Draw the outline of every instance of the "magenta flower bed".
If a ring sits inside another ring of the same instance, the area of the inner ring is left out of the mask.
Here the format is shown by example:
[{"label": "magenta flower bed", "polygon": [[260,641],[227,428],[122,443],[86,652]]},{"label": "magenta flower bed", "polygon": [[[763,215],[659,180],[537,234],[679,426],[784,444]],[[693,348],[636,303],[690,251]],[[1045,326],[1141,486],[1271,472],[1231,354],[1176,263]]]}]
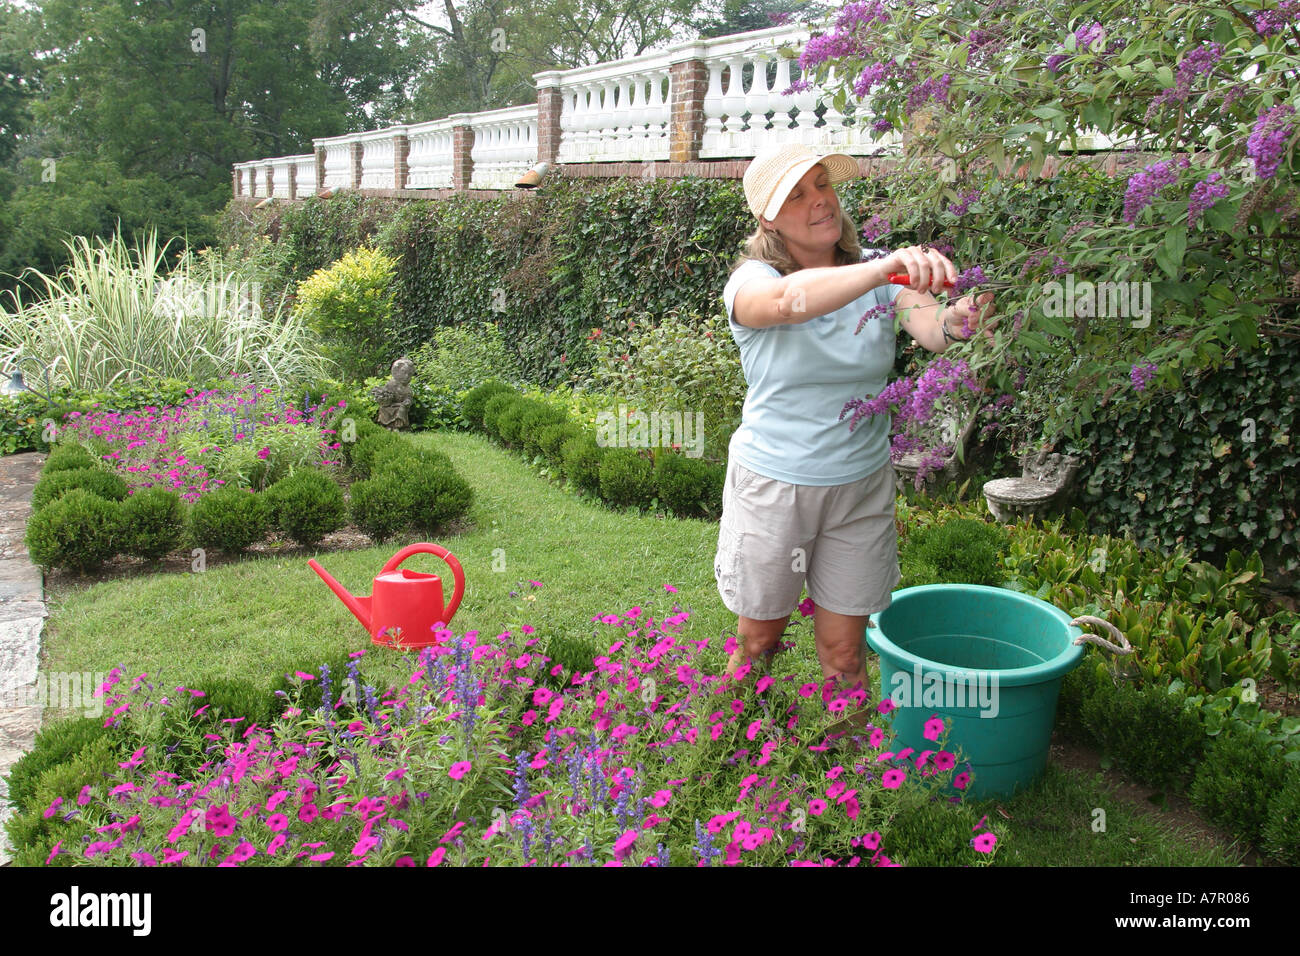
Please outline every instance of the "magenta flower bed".
[{"label": "magenta flower bed", "polygon": [[[941,748],[942,720],[927,729],[936,746],[919,754],[889,751],[889,701],[873,708],[865,693],[794,675],[726,678],[699,660],[716,638],[693,639],[682,633],[691,613],[675,605],[661,621],[643,606],[592,618],[610,649],[573,675],[538,650],[540,635],[529,626],[487,638],[473,631],[411,659],[410,678],[383,694],[362,683],[356,652],[346,674],[297,672],[295,682],[319,690],[320,708],[289,704],[272,727],[248,726],[241,716],[212,718],[204,705],[170,726],[191,726],[193,740],[151,739],[165,709],[198,705],[203,691],[178,687],[165,692],[143,675],[128,683],[118,669],[104,686],[109,724],[134,750],[111,777],[45,812],[62,818],[47,862],[122,865],[515,865],[532,866],[891,865],[881,845],[894,812],[932,800],[957,801],[956,756]],[[207,761],[187,773],[174,773],[172,753],[184,742],[201,750]],[[969,863],[988,863],[997,838],[990,833],[970,837]],[[834,727],[859,710],[870,722],[852,736]]]},{"label": "magenta flower bed", "polygon": [[[181,446],[183,436],[202,436],[198,451],[219,453],[237,445],[248,449],[259,460],[274,466],[276,454],[286,454],[275,440],[276,426],[309,426],[319,432],[319,441],[307,464],[326,466],[337,464],[335,452],[341,447],[333,431],[325,426],[328,419],[337,409],[346,407],[346,402],[308,404],[304,395],[302,408],[276,398],[273,390],[248,384],[237,390],[186,391],[192,396],[182,405],[161,408],[149,407],[129,412],[98,411],[87,414],[72,412],[67,415],[62,433],[79,441],[93,436],[107,442],[111,450],[103,457],[120,469],[131,490],[158,485],[178,491],[184,500],[191,501],[233,479],[213,472],[207,464],[193,460],[194,450],[187,454]],[[296,458],[304,457],[299,447]]]}]

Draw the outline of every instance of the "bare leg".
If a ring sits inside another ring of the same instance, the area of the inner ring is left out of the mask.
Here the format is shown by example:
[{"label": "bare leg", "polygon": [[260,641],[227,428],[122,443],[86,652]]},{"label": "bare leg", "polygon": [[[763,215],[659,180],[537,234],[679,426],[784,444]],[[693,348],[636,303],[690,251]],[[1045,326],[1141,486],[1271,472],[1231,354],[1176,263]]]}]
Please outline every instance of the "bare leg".
[{"label": "bare leg", "polygon": [[852,690],[856,684],[869,694],[870,690],[865,668],[865,655],[866,649],[865,630],[869,615],[853,616],[836,613],[818,605],[815,611],[814,624],[816,647],[821,664],[824,678],[840,678],[843,691]]},{"label": "bare leg", "polygon": [[765,667],[778,646],[791,615],[782,618],[763,620],[739,616],[737,627],[740,643],[727,664],[726,673],[731,675],[748,660],[758,667]]}]

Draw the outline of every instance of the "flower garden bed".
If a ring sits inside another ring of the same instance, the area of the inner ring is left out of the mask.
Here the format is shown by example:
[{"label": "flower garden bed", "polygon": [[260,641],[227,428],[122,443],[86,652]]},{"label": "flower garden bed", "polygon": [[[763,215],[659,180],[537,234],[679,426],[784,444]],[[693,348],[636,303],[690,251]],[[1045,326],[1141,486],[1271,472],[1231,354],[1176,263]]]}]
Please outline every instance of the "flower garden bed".
[{"label": "flower garden bed", "polygon": [[33,513],[26,540],[34,560],[50,571],[121,573],[146,562],[152,570],[205,570],[210,549],[230,557],[248,553],[277,554],[288,548],[338,547],[359,544],[361,535],[377,542],[413,526],[430,534],[457,526],[472,500],[472,492],[441,454],[417,454],[401,437],[346,416],[347,402],[312,404],[310,392],[304,394],[302,410],[273,398],[272,390],[247,386],[232,394],[215,390],[196,392],[183,405],[132,412],[70,413],[33,494]]}]

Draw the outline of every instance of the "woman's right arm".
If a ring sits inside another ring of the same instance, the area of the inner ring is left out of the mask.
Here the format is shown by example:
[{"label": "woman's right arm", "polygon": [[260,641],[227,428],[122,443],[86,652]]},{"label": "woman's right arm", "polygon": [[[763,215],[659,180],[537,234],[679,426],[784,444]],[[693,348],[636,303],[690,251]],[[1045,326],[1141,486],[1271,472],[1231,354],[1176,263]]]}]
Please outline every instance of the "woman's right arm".
[{"label": "woman's right arm", "polygon": [[733,305],[734,320],[741,325],[760,328],[781,324],[799,324],[839,309],[877,287],[886,284],[891,272],[906,272],[914,280],[909,287],[926,290],[934,283],[956,279],[956,273],[948,260],[932,250],[923,253],[919,247],[905,247],[883,258],[845,266],[802,269],[783,277],[757,278],[746,283],[737,291]]}]

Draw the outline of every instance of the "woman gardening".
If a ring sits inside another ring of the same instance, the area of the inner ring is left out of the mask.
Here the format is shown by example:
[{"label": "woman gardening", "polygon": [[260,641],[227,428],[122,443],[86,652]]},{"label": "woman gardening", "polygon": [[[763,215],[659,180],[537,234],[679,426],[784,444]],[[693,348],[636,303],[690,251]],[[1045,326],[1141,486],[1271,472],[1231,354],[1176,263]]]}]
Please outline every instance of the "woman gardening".
[{"label": "woman gardening", "polygon": [[[757,226],[724,289],[723,298],[748,387],[741,423],[730,442],[714,576],[724,603],[738,618],[739,645],[727,664],[728,675],[749,664],[766,669],[805,585],[814,607],[815,642],[824,677],[837,680],[843,690],[865,688],[865,628],[869,615],[886,609],[900,579],[895,521],[895,475],[889,455],[889,417],[876,415],[852,431],[838,419],[846,394],[880,394],[893,367],[897,333],[889,307],[892,302],[900,326],[922,346],[935,353],[976,332],[993,313],[992,293],[964,297],[942,309],[932,293],[958,278],[954,264],[932,248],[911,246],[888,253],[860,248],[855,224],[842,209],[833,185],[860,176],[857,160],[842,153],[818,154],[797,143],[761,150],[743,176],[746,199]],[[888,282],[889,273],[906,273],[907,287]],[[875,318],[856,334],[861,318],[873,309]]]}]

